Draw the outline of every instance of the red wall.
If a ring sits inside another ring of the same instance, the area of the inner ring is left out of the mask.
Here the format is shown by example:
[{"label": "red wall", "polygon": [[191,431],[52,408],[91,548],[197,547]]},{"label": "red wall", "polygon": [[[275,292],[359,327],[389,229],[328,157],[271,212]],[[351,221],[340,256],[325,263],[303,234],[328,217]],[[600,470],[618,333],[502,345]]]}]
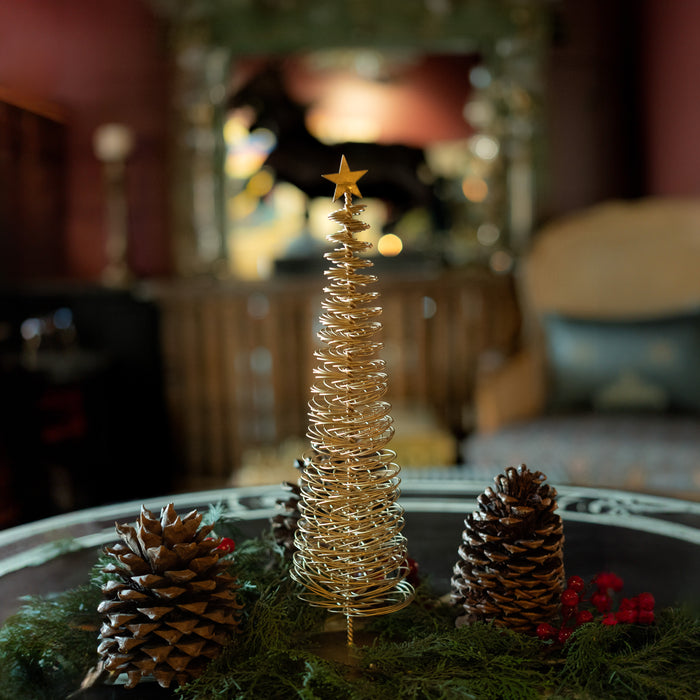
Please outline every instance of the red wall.
[{"label": "red wall", "polygon": [[637,196],[640,188],[638,129],[628,116],[636,112],[637,42],[640,20],[640,0],[565,0],[551,4],[556,20],[552,46],[546,62],[545,135],[546,158],[541,207],[543,219],[553,218],[609,198]]},{"label": "red wall", "polygon": [[166,143],[168,69],[165,40],[144,0],[24,0],[0,3],[0,87],[5,94],[14,95],[21,101],[37,99],[57,104],[64,113],[68,129],[67,216],[65,249],[67,277],[83,280],[98,280],[104,265],[105,209],[101,167],[92,150],[92,138],[96,127],[105,122],[122,122],[135,131],[135,149],[128,161],[127,178],[129,209],[130,263],[137,276],[166,275],[170,267],[167,220]]},{"label": "red wall", "polygon": [[650,196],[700,196],[700,40],[700,0],[565,0],[551,5],[556,18],[553,46],[547,63],[546,136],[546,162],[542,186],[541,217],[545,220],[610,199]]},{"label": "red wall", "polygon": [[645,86],[644,97],[645,140],[647,163],[647,188],[651,194],[666,195],[700,196],[700,41],[698,35],[700,28],[700,2],[696,0],[647,0],[646,5],[642,65]]},{"label": "red wall", "polygon": [[[105,208],[100,166],[92,151],[92,135],[97,126],[110,120],[126,123],[136,131],[136,148],[127,165],[130,224],[130,264],[138,276],[158,276],[170,272],[166,146],[168,64],[165,40],[146,0],[20,0],[0,3],[0,91],[25,99],[55,102],[65,113],[68,129],[68,200],[65,252],[67,276],[77,279],[98,280],[104,264]],[[636,30],[631,19],[640,12],[639,106],[638,117],[642,132],[643,194],[700,195],[700,44],[696,36],[700,21],[699,0],[636,0],[623,4],[621,32]],[[621,65],[610,48],[623,38],[608,31],[602,39],[599,32],[587,33],[586,43],[575,42],[567,60],[557,61],[561,81],[551,74],[557,94],[550,129],[553,136],[550,206],[552,214],[586,205],[602,198],[624,194],[623,168],[638,167],[618,144],[633,125],[618,118],[613,129],[608,120],[611,95],[619,95],[610,77]],[[606,27],[604,15],[591,22],[591,2],[566,1],[568,11],[589,9],[582,17],[570,16],[570,31],[579,34],[584,26]],[[572,79],[590,69],[592,62],[597,65],[597,76]],[[567,113],[555,105],[578,105]],[[601,0],[592,6],[612,7]]]}]

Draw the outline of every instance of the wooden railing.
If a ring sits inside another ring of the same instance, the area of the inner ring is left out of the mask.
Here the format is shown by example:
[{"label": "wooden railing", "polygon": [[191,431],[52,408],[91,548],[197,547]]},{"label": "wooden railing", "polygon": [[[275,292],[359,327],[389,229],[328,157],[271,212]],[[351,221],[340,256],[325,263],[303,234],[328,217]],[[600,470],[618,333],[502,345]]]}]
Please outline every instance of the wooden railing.
[{"label": "wooden railing", "polygon": [[[323,281],[306,278],[244,284],[177,282],[159,288],[157,293],[162,312],[162,336],[167,400],[176,444],[183,461],[183,477],[188,486],[205,488],[225,483],[240,465],[242,453],[249,447],[277,444],[286,438],[303,437],[307,427],[307,405],[311,387]],[[486,350],[509,351],[517,339],[520,321],[511,278],[481,271],[441,273],[438,277],[385,278],[374,286],[380,293],[383,350],[380,355],[386,362],[389,388],[388,399],[394,404],[422,405],[430,408],[445,427],[458,435],[470,428],[469,412],[478,360]]]}]

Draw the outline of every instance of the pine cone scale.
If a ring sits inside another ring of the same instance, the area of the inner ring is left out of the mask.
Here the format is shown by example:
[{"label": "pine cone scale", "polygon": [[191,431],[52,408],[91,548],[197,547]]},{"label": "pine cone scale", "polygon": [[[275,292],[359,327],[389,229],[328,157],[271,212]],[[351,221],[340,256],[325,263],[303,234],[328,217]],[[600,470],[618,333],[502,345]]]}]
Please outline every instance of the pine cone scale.
[{"label": "pine cone scale", "polygon": [[[167,629],[160,628],[154,631],[154,634],[163,639],[167,642],[172,645],[179,641],[183,637],[183,633],[171,628]],[[138,641],[142,644],[142,639]]]},{"label": "pine cone scale", "polygon": [[184,634],[188,634],[194,630],[199,623],[196,619],[189,619],[187,620],[182,620],[178,621],[172,620],[166,621],[166,624],[170,627],[176,629]]},{"label": "pine cone scale", "polygon": [[156,669],[157,663],[155,660],[150,657],[146,659],[141,659],[133,663],[137,668],[148,673],[150,673]]},{"label": "pine cone scale", "polygon": [[[165,615],[170,612],[175,608],[171,607],[140,607],[136,609],[140,614],[145,616],[151,620],[159,620]],[[129,619],[134,619],[133,617]]]},{"label": "pine cone scale", "polygon": [[112,628],[118,628],[123,626],[127,624],[133,620],[137,618],[137,616],[133,614],[123,613],[111,613],[107,615],[109,623]]},{"label": "pine cone scale", "polygon": [[[140,624],[129,625],[125,625],[125,628],[130,631],[133,637],[144,638],[151,634],[155,629],[158,629],[158,625],[151,623],[138,623]],[[108,636],[106,632],[103,636]]]},{"label": "pine cone scale", "polygon": [[149,656],[151,660],[157,664],[161,663],[166,660],[175,647],[167,645],[163,646],[155,647],[141,647],[142,651]]},{"label": "pine cone scale", "polygon": [[164,576],[169,580],[175,583],[185,583],[192,580],[196,576],[195,572],[188,569],[182,570],[169,570],[164,572]]},{"label": "pine cone scale", "polygon": [[148,573],[148,574],[133,576],[130,577],[132,583],[145,589],[149,589],[155,587],[164,580],[164,578],[152,573]]},{"label": "pine cone scale", "polygon": [[136,647],[145,643],[145,639],[139,639],[131,637],[115,637],[118,646],[117,647],[120,653],[126,654]]},{"label": "pine cone scale", "polygon": [[196,581],[191,583],[190,589],[197,592],[206,591],[212,591],[216,589],[216,581],[206,580],[204,581]]}]

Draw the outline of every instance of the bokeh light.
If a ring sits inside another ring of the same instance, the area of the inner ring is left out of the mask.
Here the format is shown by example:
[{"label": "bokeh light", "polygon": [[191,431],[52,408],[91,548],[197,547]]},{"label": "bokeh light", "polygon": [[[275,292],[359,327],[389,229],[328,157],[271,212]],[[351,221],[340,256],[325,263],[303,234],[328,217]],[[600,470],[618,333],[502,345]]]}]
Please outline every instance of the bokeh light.
[{"label": "bokeh light", "polygon": [[377,248],[380,254],[386,257],[394,257],[401,253],[403,248],[403,244],[401,240],[397,235],[389,233],[381,236],[377,244]]},{"label": "bokeh light", "polygon": [[483,202],[488,195],[488,186],[485,180],[479,177],[469,176],[462,181],[462,190],[464,195],[468,200],[476,203]]},{"label": "bokeh light", "polygon": [[484,246],[492,246],[497,242],[500,236],[500,231],[498,227],[491,223],[482,223],[477,230],[477,239],[480,244]]}]

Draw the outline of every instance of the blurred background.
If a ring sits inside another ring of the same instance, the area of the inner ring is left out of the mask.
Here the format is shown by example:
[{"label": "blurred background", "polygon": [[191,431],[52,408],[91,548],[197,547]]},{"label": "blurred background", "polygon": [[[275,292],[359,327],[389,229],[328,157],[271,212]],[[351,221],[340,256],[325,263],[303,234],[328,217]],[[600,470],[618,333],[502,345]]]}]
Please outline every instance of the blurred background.
[{"label": "blurred background", "polygon": [[383,337],[400,464],[410,468],[459,467],[465,459],[459,445],[475,429],[473,391],[479,367],[514,352],[521,340],[523,322],[517,286],[518,264],[540,226],[605,200],[663,196],[696,197],[700,192],[700,101],[698,93],[700,5],[694,0],[419,0],[415,2],[303,0],[25,0],[0,7],[0,527],[97,504],[179,491],[286,479],[305,446],[306,413],[321,296],[332,187],[320,174],[337,171],[342,152],[352,168],[369,170],[360,183],[383,308]]}]

